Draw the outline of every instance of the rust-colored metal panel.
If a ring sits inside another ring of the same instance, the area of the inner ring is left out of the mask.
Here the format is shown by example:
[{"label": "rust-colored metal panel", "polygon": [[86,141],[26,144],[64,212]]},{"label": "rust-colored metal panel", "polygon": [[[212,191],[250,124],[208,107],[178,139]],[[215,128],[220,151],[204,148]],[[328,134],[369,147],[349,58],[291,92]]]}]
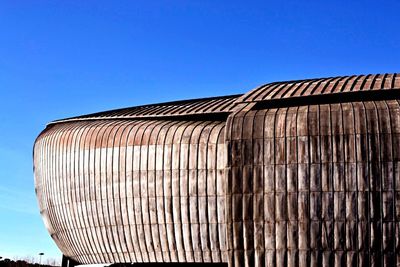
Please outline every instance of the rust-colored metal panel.
[{"label": "rust-colored metal panel", "polygon": [[352,76],[271,83],[243,95],[180,101],[108,111],[51,122],[36,140],[34,148],[35,187],[41,214],[46,227],[63,254],[80,263],[155,262],[227,262],[232,266],[357,266],[373,265],[394,266],[400,264],[399,241],[400,222],[400,78],[398,74]]}]

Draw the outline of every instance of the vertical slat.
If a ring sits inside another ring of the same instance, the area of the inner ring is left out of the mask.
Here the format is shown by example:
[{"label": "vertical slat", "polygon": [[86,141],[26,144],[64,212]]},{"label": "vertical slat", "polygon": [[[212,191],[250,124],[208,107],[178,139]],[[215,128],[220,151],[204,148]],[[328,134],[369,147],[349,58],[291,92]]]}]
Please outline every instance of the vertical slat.
[{"label": "vertical slat", "polygon": [[[290,108],[264,109],[257,105],[243,103],[226,121],[180,120],[107,120],[107,114],[102,115],[104,120],[65,122],[52,126],[36,140],[34,151],[36,188],[41,211],[48,229],[64,253],[82,263],[109,262],[212,262],[227,261],[232,266],[337,266],[394,265],[399,261],[400,167],[399,159],[400,121],[399,100],[328,104],[315,104]],[[327,83],[320,80],[273,84],[253,92],[250,99],[277,95],[310,94],[323,86],[323,91],[355,91],[395,87],[397,75],[347,77]],[[171,109],[179,112],[199,112],[208,110],[207,101],[202,101],[181,109],[179,105]],[[150,107],[141,113],[157,114],[162,108],[167,114],[170,107]],[[222,101],[212,100],[213,107]]]}]

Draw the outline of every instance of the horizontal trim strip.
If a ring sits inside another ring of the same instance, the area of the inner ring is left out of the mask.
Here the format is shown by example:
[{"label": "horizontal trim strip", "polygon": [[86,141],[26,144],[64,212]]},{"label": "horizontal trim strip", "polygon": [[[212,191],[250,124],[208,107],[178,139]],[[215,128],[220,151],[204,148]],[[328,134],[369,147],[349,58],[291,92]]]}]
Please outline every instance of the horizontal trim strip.
[{"label": "horizontal trim strip", "polygon": [[258,102],[253,108],[253,110],[267,109],[272,108],[280,108],[313,105],[344,103],[355,102],[374,101],[391,100],[400,99],[400,90],[396,89],[390,89],[388,90],[362,91],[347,92],[328,94],[330,95],[314,95],[294,97],[290,98],[274,99]]}]

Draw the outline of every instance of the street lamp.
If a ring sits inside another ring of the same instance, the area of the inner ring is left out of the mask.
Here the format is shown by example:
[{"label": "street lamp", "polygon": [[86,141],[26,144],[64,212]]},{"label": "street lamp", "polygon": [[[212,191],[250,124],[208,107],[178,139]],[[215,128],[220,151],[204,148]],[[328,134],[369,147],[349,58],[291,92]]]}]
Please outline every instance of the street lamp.
[{"label": "street lamp", "polygon": [[39,255],[39,259],[40,259],[39,263],[41,266],[41,259],[44,254],[45,253],[40,252],[42,253],[37,254]]}]

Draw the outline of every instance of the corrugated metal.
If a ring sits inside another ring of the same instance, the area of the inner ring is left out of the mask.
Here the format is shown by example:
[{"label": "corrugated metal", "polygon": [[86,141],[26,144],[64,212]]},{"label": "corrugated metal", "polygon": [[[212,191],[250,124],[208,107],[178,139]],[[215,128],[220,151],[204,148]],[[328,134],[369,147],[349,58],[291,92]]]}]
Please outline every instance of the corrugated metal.
[{"label": "corrugated metal", "polygon": [[316,95],[325,95],[348,92],[400,89],[400,75],[396,73],[394,74],[360,75],[358,76],[347,76],[317,79],[312,79],[295,81],[275,82],[263,85],[249,92],[238,98],[237,103],[244,102],[255,102],[298,97],[302,97]]}]

